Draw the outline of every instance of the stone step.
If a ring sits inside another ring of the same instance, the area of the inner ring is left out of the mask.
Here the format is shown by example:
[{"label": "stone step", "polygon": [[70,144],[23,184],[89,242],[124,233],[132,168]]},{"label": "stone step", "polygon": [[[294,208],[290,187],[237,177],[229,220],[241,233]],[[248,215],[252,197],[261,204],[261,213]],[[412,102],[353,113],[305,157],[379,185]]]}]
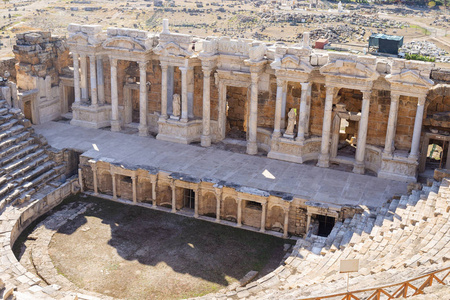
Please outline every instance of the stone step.
[{"label": "stone step", "polygon": [[[45,154],[44,154],[37,157],[31,161],[21,168],[10,174],[10,176],[14,179],[20,176],[24,176],[25,177],[30,174],[35,169],[39,169],[39,167],[44,166],[48,162],[49,158],[49,156]],[[30,180],[26,179],[24,180],[28,181]]]},{"label": "stone step", "polygon": [[1,160],[0,161],[0,166],[2,166],[2,170],[4,170],[8,172],[12,172],[11,171],[7,166],[14,163],[16,160],[20,160],[21,159],[25,156],[35,151],[39,148],[39,145],[33,143],[34,140],[31,138],[28,139],[15,146],[13,150],[11,150],[12,153],[14,149],[16,152]]},{"label": "stone step", "polygon": [[11,149],[5,149],[12,146],[30,137],[30,133],[26,131],[15,136],[7,138],[6,140],[0,142],[0,158],[5,156],[9,154],[9,152],[7,152]]},{"label": "stone step", "polygon": [[26,175],[22,177],[18,180],[18,183],[21,184],[25,182],[30,182],[41,175],[42,174],[46,172],[50,169],[54,167],[55,163],[52,161],[48,161],[48,157],[45,157],[46,161],[38,166],[32,170],[26,173]]},{"label": "stone step", "polygon": [[0,100],[0,108],[8,108],[9,110],[9,106],[8,103],[5,99],[1,99],[3,100]]},{"label": "stone step", "polygon": [[5,123],[0,125],[0,132],[5,131],[9,129],[15,125],[18,124],[19,121],[16,119],[10,119],[9,121]]},{"label": "stone step", "polygon": [[[5,132],[0,132],[0,141],[2,141],[6,139],[15,135],[17,135],[24,131],[25,131],[25,127],[23,125],[19,124],[14,126],[8,130],[4,131]],[[32,131],[28,132],[31,134],[34,132]]]},{"label": "stone step", "polygon": [[1,116],[5,115],[9,113],[9,109],[5,107],[1,107],[3,108],[0,108],[0,116]]},{"label": "stone step", "polygon": [[16,155],[15,160],[4,166],[3,169],[4,170],[9,173],[21,166],[32,161],[46,152],[45,151],[44,149],[37,149],[39,146],[35,144],[32,145],[23,149],[14,155],[15,157]]},{"label": "stone step", "polygon": [[4,124],[11,120],[14,116],[11,114],[3,114],[5,115],[0,115],[0,125],[3,124]]}]

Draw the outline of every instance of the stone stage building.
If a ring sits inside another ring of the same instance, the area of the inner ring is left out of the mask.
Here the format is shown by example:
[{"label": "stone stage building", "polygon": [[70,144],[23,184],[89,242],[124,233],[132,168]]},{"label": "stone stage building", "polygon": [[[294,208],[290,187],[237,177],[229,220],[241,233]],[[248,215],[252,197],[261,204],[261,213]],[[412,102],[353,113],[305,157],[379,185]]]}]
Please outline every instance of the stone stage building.
[{"label": "stone stage building", "polygon": [[[295,163],[312,163],[322,168],[338,165],[348,168],[357,174],[371,173],[380,178],[405,182],[416,182],[418,173],[437,166],[429,159],[430,149],[440,148],[440,168],[450,168],[449,133],[450,90],[448,74],[434,68],[434,64],[387,57],[365,56],[310,49],[308,33],[301,44],[290,46],[279,43],[271,44],[250,40],[232,40],[226,37],[201,38],[169,31],[168,20],[163,20],[163,31],[157,34],[133,29],[112,28],[102,31],[101,26],[70,24],[68,41],[40,32],[19,34],[15,48],[18,93],[11,92],[7,98],[14,107],[20,108],[34,125],[67,116],[71,125],[96,129],[108,127],[115,132],[136,128],[140,136],[155,135],[157,140],[186,144],[200,142],[204,148],[219,142],[245,143],[247,154],[267,153],[267,157]],[[191,208],[195,215],[209,215],[218,220],[231,220],[240,226],[244,222],[261,230],[278,228],[285,235],[307,233],[313,215],[326,227],[328,216],[338,221],[355,212],[355,206],[347,211],[305,204],[308,200],[322,202],[314,198],[298,202],[295,194],[240,186],[219,179],[202,178],[167,170],[156,170],[154,166],[125,168],[120,164],[82,156],[80,167],[80,181],[83,188],[135,202],[149,201],[155,206],[165,206],[175,211],[184,207]]]}]

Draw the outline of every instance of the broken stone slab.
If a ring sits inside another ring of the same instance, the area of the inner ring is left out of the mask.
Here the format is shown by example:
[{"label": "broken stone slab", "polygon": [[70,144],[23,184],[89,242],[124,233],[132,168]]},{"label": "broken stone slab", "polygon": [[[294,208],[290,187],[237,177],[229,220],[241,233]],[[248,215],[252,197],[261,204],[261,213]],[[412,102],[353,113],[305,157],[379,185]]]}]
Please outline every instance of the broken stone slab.
[{"label": "broken stone slab", "polygon": [[253,270],[249,272],[239,281],[241,287],[245,286],[246,285],[254,279],[259,273],[260,272],[256,271]]}]

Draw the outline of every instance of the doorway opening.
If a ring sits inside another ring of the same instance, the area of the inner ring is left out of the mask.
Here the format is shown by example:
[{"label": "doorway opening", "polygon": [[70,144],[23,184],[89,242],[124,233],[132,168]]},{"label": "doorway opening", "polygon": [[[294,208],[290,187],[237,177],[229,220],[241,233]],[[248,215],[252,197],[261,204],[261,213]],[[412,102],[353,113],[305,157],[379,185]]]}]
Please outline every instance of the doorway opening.
[{"label": "doorway opening", "polygon": [[247,130],[248,94],[248,89],[245,87],[237,87],[229,86],[227,88],[226,101],[226,138],[234,139],[239,140],[247,140]]},{"label": "doorway opening", "polygon": [[317,219],[319,223],[318,235],[323,237],[327,237],[331,232],[335,224],[335,219],[334,217],[319,215],[317,215]]},{"label": "doorway opening", "polygon": [[191,209],[195,209],[195,194],[194,190],[190,189],[184,189],[183,194],[183,207]]}]

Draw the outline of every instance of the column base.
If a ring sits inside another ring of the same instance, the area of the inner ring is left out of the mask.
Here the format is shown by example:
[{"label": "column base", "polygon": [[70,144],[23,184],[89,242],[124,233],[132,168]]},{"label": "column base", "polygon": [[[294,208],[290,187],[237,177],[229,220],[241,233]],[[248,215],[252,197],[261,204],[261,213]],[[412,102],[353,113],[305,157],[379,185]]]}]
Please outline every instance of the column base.
[{"label": "column base", "polygon": [[115,132],[119,132],[121,130],[120,121],[116,120],[111,120],[111,131]]},{"label": "column base", "polygon": [[215,221],[216,223],[220,223],[222,221],[220,219],[216,219]]},{"label": "column base", "polygon": [[276,131],[274,130],[272,135],[272,139],[276,139],[280,137],[281,137],[281,133],[280,131]]},{"label": "column base", "polygon": [[199,214],[194,214],[194,218],[198,218],[199,216]]},{"label": "column base", "polygon": [[187,123],[188,122],[188,118],[182,118],[181,117],[180,122]]},{"label": "column base", "polygon": [[174,213],[176,213],[176,209],[172,208],[171,212]]},{"label": "column base", "polygon": [[159,121],[164,121],[168,119],[168,116],[166,115],[160,115],[159,117]]},{"label": "column base", "polygon": [[303,136],[297,136],[295,139],[295,141],[302,142],[306,141],[305,140],[305,137]]},{"label": "column base", "polygon": [[362,174],[362,176],[365,172],[365,164],[362,162],[357,162],[354,164],[353,173],[360,174]]},{"label": "column base", "polygon": [[412,156],[411,153],[408,157],[408,160],[413,161],[417,161],[419,157],[420,156],[413,154]]},{"label": "column base", "polygon": [[242,227],[242,224],[236,224],[236,227]]},{"label": "column base", "polygon": [[254,155],[258,153],[257,143],[255,142],[248,141],[247,144],[247,154],[252,155]]},{"label": "column base", "polygon": [[265,231],[264,227],[263,229],[262,227],[259,231],[259,232],[264,233]]},{"label": "column base", "polygon": [[211,136],[209,135],[202,135],[201,138],[201,146],[204,147],[210,147],[211,145]]},{"label": "column base", "polygon": [[329,167],[329,163],[330,155],[328,154],[320,154],[319,157],[318,162],[316,166],[318,167],[327,168]]},{"label": "column base", "polygon": [[139,136],[146,136],[150,135],[148,133],[148,126],[145,125],[143,126],[140,125],[138,129],[139,129]]}]

